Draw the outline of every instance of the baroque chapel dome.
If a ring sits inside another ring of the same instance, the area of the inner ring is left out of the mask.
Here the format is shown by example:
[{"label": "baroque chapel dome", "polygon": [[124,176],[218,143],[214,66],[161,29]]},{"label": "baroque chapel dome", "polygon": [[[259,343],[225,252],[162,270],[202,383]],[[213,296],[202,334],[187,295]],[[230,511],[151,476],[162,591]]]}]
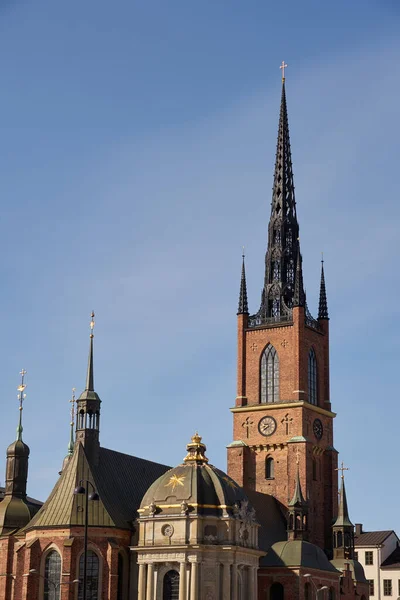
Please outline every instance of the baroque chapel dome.
[{"label": "baroque chapel dome", "polygon": [[255,513],[241,487],[224,472],[209,464],[205,455],[206,447],[201,441],[201,437],[196,433],[187,447],[188,453],[182,464],[168,471],[153,483],[143,498],[139,511],[142,515],[153,514],[192,514],[222,516],[236,516],[239,511],[244,510],[255,520]]}]

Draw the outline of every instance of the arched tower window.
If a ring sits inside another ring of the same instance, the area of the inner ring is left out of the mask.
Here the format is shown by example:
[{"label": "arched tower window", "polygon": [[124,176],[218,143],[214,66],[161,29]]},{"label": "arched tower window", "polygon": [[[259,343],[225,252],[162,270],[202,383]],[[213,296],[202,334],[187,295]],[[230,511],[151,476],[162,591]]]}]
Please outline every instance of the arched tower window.
[{"label": "arched tower window", "polygon": [[[88,550],[87,557],[87,595],[86,600],[99,600],[99,558],[95,552],[91,550]],[[82,553],[79,563],[79,579],[80,581],[78,591],[78,600],[83,600],[83,588],[82,584],[84,565],[84,556]]]},{"label": "arched tower window", "polygon": [[267,403],[279,401],[279,360],[278,355],[274,347],[269,343],[262,354],[261,363],[261,386],[260,403]]},{"label": "arched tower window", "polygon": [[179,573],[174,570],[170,570],[165,574],[163,582],[163,593],[162,600],[179,600]]},{"label": "arched tower window", "polygon": [[271,457],[267,457],[266,460],[266,479],[273,479],[274,477],[274,459]]},{"label": "arched tower window", "polygon": [[60,600],[61,567],[61,555],[55,550],[51,550],[47,555],[45,560],[44,583],[44,588],[43,600]]},{"label": "arched tower window", "polygon": [[308,381],[309,403],[316,405],[318,404],[317,383],[317,364],[315,352],[312,347],[309,352],[308,361]]},{"label": "arched tower window", "polygon": [[282,584],[278,583],[273,583],[270,589],[270,600],[284,600],[284,588]]}]

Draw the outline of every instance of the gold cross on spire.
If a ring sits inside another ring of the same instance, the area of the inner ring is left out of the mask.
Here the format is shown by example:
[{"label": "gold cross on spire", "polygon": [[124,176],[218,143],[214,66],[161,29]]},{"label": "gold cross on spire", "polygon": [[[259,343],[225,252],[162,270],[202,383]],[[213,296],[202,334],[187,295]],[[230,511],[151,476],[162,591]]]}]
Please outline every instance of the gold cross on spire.
[{"label": "gold cross on spire", "polygon": [[296,464],[299,465],[300,453],[298,447],[296,450],[295,456],[296,454]]},{"label": "gold cross on spire", "polygon": [[25,388],[26,390],[26,385],[24,382],[24,378],[26,374],[27,373],[25,369],[20,370],[21,380],[21,384],[19,385],[17,389],[19,393],[17,395],[19,399],[20,405],[20,410],[22,410],[22,405],[24,398],[25,400],[26,395],[24,392]]},{"label": "gold cross on spire", "polygon": [[280,65],[280,69],[282,69],[282,82],[286,81],[285,80],[285,68],[289,67],[288,66],[285,62],[286,61],[282,61],[282,64]]},{"label": "gold cross on spire", "polygon": [[344,464],[342,460],[341,467],[336,468],[335,470],[337,471],[341,471],[341,476],[343,480],[344,477],[344,471],[349,470],[349,468],[345,467],[344,468]]}]

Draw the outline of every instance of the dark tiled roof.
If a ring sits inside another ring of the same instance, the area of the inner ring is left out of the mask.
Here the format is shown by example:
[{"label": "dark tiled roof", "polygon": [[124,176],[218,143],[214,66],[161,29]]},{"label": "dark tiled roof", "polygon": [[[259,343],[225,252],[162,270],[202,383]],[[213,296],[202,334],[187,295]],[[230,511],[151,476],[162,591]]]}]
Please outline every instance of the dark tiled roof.
[{"label": "dark tiled roof", "polygon": [[100,497],[111,515],[116,525],[126,528],[128,523],[136,518],[136,512],[139,507],[143,497],[153,482],[171,468],[168,466],[100,447],[100,458],[98,466],[93,466],[92,470]]},{"label": "dark tiled roof", "polygon": [[378,531],[364,532],[360,534],[355,536],[355,546],[378,546],[382,544],[390,534],[394,533],[393,530],[388,530],[386,531]]},{"label": "dark tiled roof", "polygon": [[389,557],[385,559],[385,561],[381,564],[381,568],[392,568],[390,569],[396,568],[400,568],[400,547],[397,547]]},{"label": "dark tiled roof", "polygon": [[[287,540],[287,533],[286,529],[287,525],[278,501],[274,497],[270,495],[246,489],[245,492],[249,500],[256,512],[256,518],[260,525],[258,537],[259,546],[260,550],[267,552],[275,542]],[[260,566],[263,566],[266,559],[265,557],[260,557]]]},{"label": "dark tiled roof", "polygon": [[100,501],[89,503],[89,526],[116,527],[130,529],[143,496],[154,480],[167,471],[170,467],[100,447],[100,453],[98,465],[90,464],[82,445],[78,443],[73,455],[61,474],[49,497],[39,511],[27,525],[25,529],[79,525],[83,525],[82,497],[74,494],[74,490],[82,478],[90,481],[99,493]]}]

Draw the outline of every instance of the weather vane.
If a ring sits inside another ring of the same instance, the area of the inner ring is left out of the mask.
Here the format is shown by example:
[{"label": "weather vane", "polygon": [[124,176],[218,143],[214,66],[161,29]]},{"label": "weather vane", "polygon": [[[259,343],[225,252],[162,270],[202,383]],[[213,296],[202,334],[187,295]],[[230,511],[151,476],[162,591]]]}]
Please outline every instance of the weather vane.
[{"label": "weather vane", "polygon": [[284,83],[285,79],[285,68],[289,67],[288,66],[285,62],[286,61],[282,61],[282,65],[281,63],[280,69],[282,69],[282,80]]},{"label": "weather vane", "polygon": [[18,391],[17,397],[19,401],[19,423],[17,429],[17,439],[22,441],[22,433],[23,429],[22,424],[22,417],[23,403],[26,397],[25,391],[26,387],[24,380],[26,374],[26,370],[22,369],[20,373],[21,377],[21,382],[17,389]]}]

